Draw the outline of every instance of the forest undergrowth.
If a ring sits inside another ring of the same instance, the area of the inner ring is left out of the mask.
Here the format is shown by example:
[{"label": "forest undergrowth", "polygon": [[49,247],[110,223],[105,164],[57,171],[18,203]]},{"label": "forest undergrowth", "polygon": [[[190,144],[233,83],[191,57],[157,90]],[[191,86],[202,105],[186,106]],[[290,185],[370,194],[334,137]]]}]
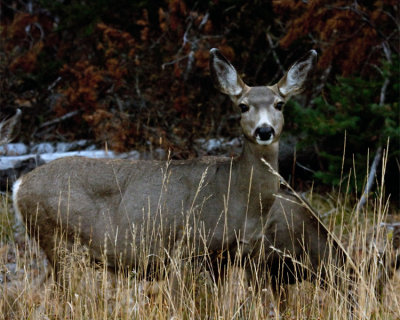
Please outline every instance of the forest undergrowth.
[{"label": "forest undergrowth", "polygon": [[[375,193],[370,196],[364,208],[358,212],[357,205],[358,200],[349,190],[349,178],[343,180],[342,187],[325,194],[312,190],[304,195],[317,211],[326,225],[341,241],[360,272],[349,278],[350,270],[344,270],[342,280],[334,282],[329,276],[324,289],[315,282],[302,282],[290,286],[287,307],[283,309],[283,303],[275,299],[268,285],[257,289],[248,280],[240,261],[236,260],[226,268],[224,280],[216,280],[208,270],[206,259],[199,260],[186,257],[178,278],[178,290],[165,275],[184,258],[178,254],[170,256],[158,251],[157,256],[168,262],[155,270],[156,280],[145,279],[149,257],[145,249],[140,255],[141,261],[137,270],[112,273],[105,267],[106,263],[92,263],[87,248],[82,248],[77,240],[70,253],[60,247],[58,254],[61,260],[60,276],[56,280],[53,270],[36,243],[28,238],[24,229],[15,219],[9,194],[2,194],[0,205],[0,319],[226,319],[279,319],[326,319],[348,319],[351,311],[354,319],[400,319],[400,273],[396,272],[393,278],[381,286],[382,269],[379,254],[384,250],[391,251],[393,232],[387,225],[400,219],[400,215],[393,214],[390,208],[390,200],[384,198],[384,178],[379,182]],[[267,274],[260,273],[256,282],[268,284]]]}]

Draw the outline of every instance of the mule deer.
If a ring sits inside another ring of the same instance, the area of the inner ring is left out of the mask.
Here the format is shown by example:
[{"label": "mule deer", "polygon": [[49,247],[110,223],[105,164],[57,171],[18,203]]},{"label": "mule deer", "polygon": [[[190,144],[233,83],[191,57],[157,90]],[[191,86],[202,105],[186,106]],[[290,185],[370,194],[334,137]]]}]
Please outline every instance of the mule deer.
[{"label": "mule deer", "polygon": [[[7,118],[2,117],[0,112],[0,120],[3,119],[0,123],[0,147],[9,143],[18,135],[20,127],[20,122],[22,113],[20,109],[17,109],[15,114],[11,117]],[[9,169],[8,170],[0,171],[0,191],[8,191],[11,186],[13,181],[15,181],[15,177],[14,172],[11,174],[8,173],[14,170]],[[3,153],[0,149],[0,157]],[[7,149],[3,148],[2,149],[7,152]],[[0,158],[0,163],[2,162]]]},{"label": "mule deer", "polygon": [[3,120],[0,124],[0,146],[8,143],[12,141],[18,133],[19,126],[22,113],[20,109],[17,109],[15,115],[8,119]]},{"label": "mule deer", "polygon": [[13,196],[15,209],[27,226],[28,232],[38,240],[51,263],[56,266],[57,258],[57,234],[61,229],[67,240],[67,245],[71,246],[76,233],[82,243],[88,246],[92,257],[97,260],[106,259],[108,266],[115,268],[119,265],[133,267],[139,264],[138,250],[145,244],[149,265],[158,263],[155,253],[162,251],[173,252],[182,248],[182,244],[190,242],[193,255],[200,255],[206,252],[216,252],[241,246],[244,254],[249,254],[264,236],[263,226],[279,188],[279,179],[267,170],[261,159],[265,159],[274,169],[278,168],[278,148],[284,120],[282,110],[285,103],[291,96],[300,93],[315,63],[316,53],[313,49],[293,65],[282,79],[276,85],[250,87],[245,84],[234,68],[216,48],[210,51],[210,68],[213,79],[220,91],[230,96],[236,108],[242,112],[240,123],[244,136],[242,154],[236,158],[207,158],[195,160],[162,162],[158,161],[102,160],[76,157],[60,159],[38,168],[19,179],[14,185]]}]

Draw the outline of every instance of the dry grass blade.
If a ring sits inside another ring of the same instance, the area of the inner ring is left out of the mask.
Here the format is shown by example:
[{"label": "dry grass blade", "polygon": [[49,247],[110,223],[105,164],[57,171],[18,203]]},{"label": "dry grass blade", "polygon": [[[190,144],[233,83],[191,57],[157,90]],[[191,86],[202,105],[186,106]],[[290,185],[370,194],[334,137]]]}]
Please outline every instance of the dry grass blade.
[{"label": "dry grass blade", "polygon": [[[368,290],[370,289],[360,271],[358,266],[356,265],[351,256],[343,245],[341,240],[330,230],[328,229],[320,218],[318,213],[314,210],[308,202],[304,200],[304,198],[299,195],[281,175],[264,159],[261,159],[263,163],[267,166],[268,170],[279,178],[281,183],[291,191],[300,202],[312,215],[318,222],[326,231],[336,244],[342,251],[346,258],[348,263],[359,279]],[[373,294],[372,291],[368,293]]]}]

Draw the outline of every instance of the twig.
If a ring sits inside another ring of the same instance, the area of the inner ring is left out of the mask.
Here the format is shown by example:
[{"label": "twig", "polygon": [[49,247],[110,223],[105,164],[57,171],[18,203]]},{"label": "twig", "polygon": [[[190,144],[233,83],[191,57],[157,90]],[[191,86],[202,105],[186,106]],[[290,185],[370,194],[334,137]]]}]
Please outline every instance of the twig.
[{"label": "twig", "polygon": [[385,78],[384,82],[381,88],[380,96],[380,100],[379,105],[381,106],[385,105],[384,104],[386,93],[387,88],[390,82],[389,78]]},{"label": "twig", "polygon": [[312,99],[319,95],[320,95],[328,80],[330,73],[332,69],[332,65],[331,64],[326,68],[325,68],[319,79],[319,84],[317,84],[313,92],[313,96]]},{"label": "twig", "polygon": [[162,70],[164,70],[166,66],[173,65],[176,63],[186,59],[190,56],[189,55],[185,55],[185,56],[180,57],[174,60],[166,62],[161,65]]},{"label": "twig", "polygon": [[195,60],[195,54],[193,50],[191,50],[189,54],[188,59],[187,66],[184,75],[184,81],[188,81],[187,80],[194,64]]},{"label": "twig", "polygon": [[367,183],[364,190],[360,200],[357,206],[356,213],[358,214],[362,208],[365,204],[368,198],[368,195],[374,183],[375,179],[376,172],[378,165],[380,162],[382,155],[382,148],[383,147],[379,146],[374,157],[373,163],[372,163],[369,174],[368,178]]},{"label": "twig", "polygon": [[280,70],[282,74],[285,74],[285,70],[279,58],[275,49],[277,46],[278,45],[274,44],[272,39],[269,33],[267,31],[266,37],[270,47],[271,48],[274,59]]},{"label": "twig", "polygon": [[56,119],[45,122],[44,123],[40,125],[38,129],[41,129],[45,127],[60,123],[61,122],[66,120],[79,114],[81,112],[78,110],[74,110],[76,111],[72,111]]},{"label": "twig", "polygon": [[296,167],[297,166],[304,170],[313,174],[317,173],[316,172],[316,171],[309,168],[301,164],[297,161],[294,163],[296,163]]},{"label": "twig", "polygon": [[201,30],[205,25],[208,21],[209,17],[209,12],[207,12],[204,16],[202,20],[199,25],[198,29]]},{"label": "twig", "polygon": [[140,98],[140,106],[141,108],[145,108],[146,106],[146,101],[143,96],[140,89],[139,82],[139,75],[140,74],[136,73],[135,78],[135,88],[137,96]]}]

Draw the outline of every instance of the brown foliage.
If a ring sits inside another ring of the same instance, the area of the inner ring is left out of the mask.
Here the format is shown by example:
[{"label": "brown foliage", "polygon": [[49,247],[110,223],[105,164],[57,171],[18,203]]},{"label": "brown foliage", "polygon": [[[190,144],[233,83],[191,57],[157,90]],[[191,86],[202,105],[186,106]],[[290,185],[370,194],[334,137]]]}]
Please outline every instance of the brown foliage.
[{"label": "brown foliage", "polygon": [[376,49],[392,37],[395,26],[388,9],[392,4],[391,0],[383,1],[379,0],[368,6],[358,2],[353,2],[332,0],[328,1],[318,0],[306,2],[299,1],[295,2],[282,0],[283,1],[274,1],[274,9],[276,13],[289,18],[287,31],[285,35],[280,41],[282,47],[287,48],[294,43],[311,35],[315,42],[319,45],[322,52],[319,62],[320,68],[326,68],[333,64],[337,66],[344,77],[359,71],[366,66],[366,60],[371,64],[378,64],[382,56],[382,50]]},{"label": "brown foliage", "polygon": [[123,150],[127,141],[132,142],[132,137],[128,139],[129,123],[128,118],[124,112],[115,110],[112,105],[117,103],[118,95],[126,93],[128,89],[127,83],[128,71],[132,72],[136,64],[135,58],[136,42],[130,34],[108,26],[103,23],[99,23],[96,28],[96,33],[98,41],[96,47],[96,57],[100,59],[98,63],[88,55],[82,56],[80,60],[72,64],[64,65],[60,72],[62,80],[57,87],[57,92],[62,97],[58,100],[55,110],[58,117],[74,110],[81,110],[80,116],[92,129],[97,141],[107,141],[114,150]]},{"label": "brown foliage", "polygon": [[21,12],[16,14],[10,25],[6,23],[1,25],[1,33],[2,43],[4,46],[3,50],[7,54],[9,61],[9,67],[11,72],[21,71],[29,74],[35,70],[38,56],[42,51],[44,47],[44,35],[52,29],[51,20],[46,16],[37,14],[35,15]]},{"label": "brown foliage", "polygon": [[[111,149],[121,151],[133,148],[139,148],[148,142],[158,144],[165,148],[174,146],[177,154],[188,147],[175,135],[190,134],[203,124],[195,119],[190,119],[194,107],[201,104],[207,97],[202,94],[199,86],[188,85],[187,77],[195,72],[207,77],[210,40],[202,38],[202,34],[211,33],[213,24],[203,14],[195,11],[188,11],[185,2],[181,0],[168,1],[168,8],[159,7],[158,12],[158,24],[152,24],[147,10],[143,9],[134,22],[139,29],[136,40],[130,33],[102,22],[97,24],[95,31],[90,37],[89,41],[75,43],[73,47],[80,47],[79,52],[73,52],[73,58],[58,72],[62,80],[57,84],[56,91],[60,96],[54,109],[57,117],[75,110],[81,111],[76,123],[81,128],[81,120],[88,124],[94,139],[100,142],[106,141]],[[149,46],[156,37],[163,55],[167,59],[162,69],[149,52]],[[220,47],[228,57],[233,58],[233,49],[225,43]],[[63,57],[71,51],[71,43],[63,46]],[[176,46],[181,42],[184,33],[189,41],[183,43],[180,49]],[[137,106],[126,104],[126,100],[136,101]],[[65,130],[71,133],[71,123]],[[168,130],[168,126],[175,126],[174,130]]]},{"label": "brown foliage", "polygon": [[[107,142],[111,150],[125,150],[135,148],[148,148],[149,142],[167,148],[174,146],[176,154],[192,149],[192,141],[195,137],[220,134],[230,134],[232,130],[223,117],[231,111],[212,87],[208,72],[209,48],[218,46],[227,58],[243,65],[236,65],[250,83],[269,82],[268,75],[277,79],[290,61],[281,61],[284,66],[280,69],[273,69],[277,61],[272,52],[279,56],[285,48],[284,56],[297,55],[311,46],[321,51],[320,67],[334,66],[334,73],[348,74],[369,71],[369,65],[378,64],[382,54],[377,48],[393,37],[393,19],[389,14],[396,2],[389,0],[377,0],[369,5],[349,3],[339,0],[292,1],[276,0],[270,5],[240,1],[225,2],[213,1],[208,4],[186,0],[167,0],[156,2],[145,2],[135,10],[118,12],[106,1],[108,10],[85,24],[71,16],[65,17],[58,12],[41,8],[39,2],[34,2],[33,10],[20,7],[11,16],[2,15],[1,23],[0,104],[11,108],[26,107],[25,114],[36,120],[36,124],[79,110],[79,115],[37,135],[42,138],[53,139],[61,134],[67,139],[90,138],[101,144]],[[266,39],[280,40],[281,49],[271,44]],[[31,120],[26,129],[28,139],[34,125]],[[76,1],[76,5],[80,5],[87,9],[90,2]],[[250,80],[247,74],[259,78]],[[235,52],[240,58],[235,61]],[[68,18],[74,22],[67,24]]]}]

